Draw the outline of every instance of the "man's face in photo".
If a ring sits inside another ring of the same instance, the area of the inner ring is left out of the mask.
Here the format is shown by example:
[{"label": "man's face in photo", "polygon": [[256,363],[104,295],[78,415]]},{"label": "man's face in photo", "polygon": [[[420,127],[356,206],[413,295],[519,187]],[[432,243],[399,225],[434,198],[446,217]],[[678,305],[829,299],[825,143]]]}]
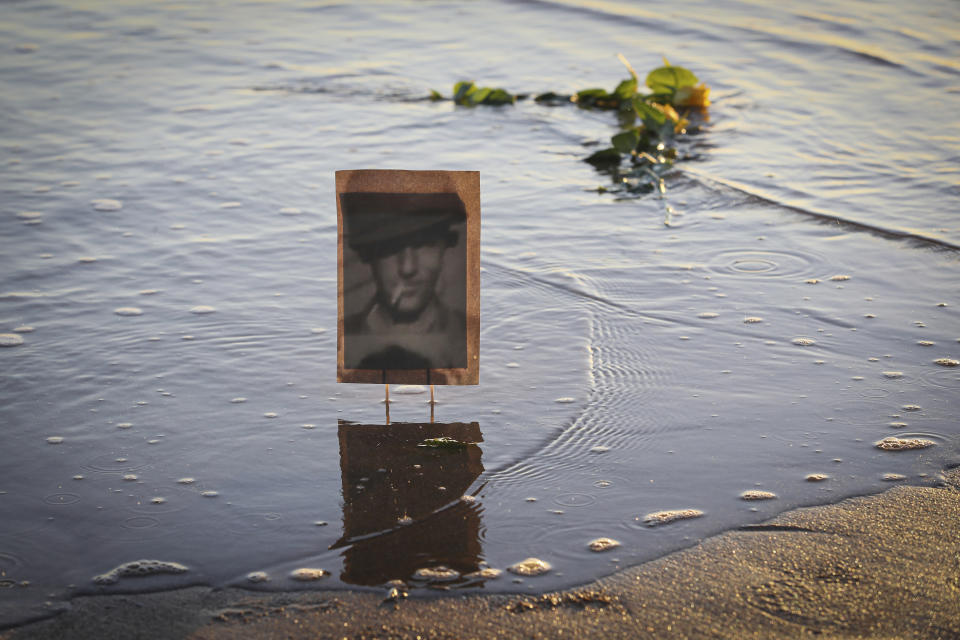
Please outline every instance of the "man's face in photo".
[{"label": "man's face in photo", "polygon": [[446,244],[443,237],[435,235],[426,235],[402,245],[398,250],[374,259],[371,264],[380,304],[384,307],[397,322],[411,322],[417,319],[434,298],[436,284],[441,271]]}]

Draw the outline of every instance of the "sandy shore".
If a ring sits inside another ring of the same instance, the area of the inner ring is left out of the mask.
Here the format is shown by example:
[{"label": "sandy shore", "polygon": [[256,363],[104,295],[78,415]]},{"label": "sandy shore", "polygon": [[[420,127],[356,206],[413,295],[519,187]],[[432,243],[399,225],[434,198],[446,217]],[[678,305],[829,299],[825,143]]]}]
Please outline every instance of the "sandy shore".
[{"label": "sandy shore", "polygon": [[265,593],[197,588],[153,594],[75,598],[70,610],[56,617],[0,633],[1,640],[81,638],[420,638],[800,638],[878,638],[960,639],[960,469],[952,470],[941,488],[896,487],[882,494],[846,500],[838,504],[789,512],[763,525],[752,526],[707,539],[697,546],[624,571],[576,589],[539,596],[456,596],[433,598],[413,597],[384,603],[380,594],[345,592]]}]

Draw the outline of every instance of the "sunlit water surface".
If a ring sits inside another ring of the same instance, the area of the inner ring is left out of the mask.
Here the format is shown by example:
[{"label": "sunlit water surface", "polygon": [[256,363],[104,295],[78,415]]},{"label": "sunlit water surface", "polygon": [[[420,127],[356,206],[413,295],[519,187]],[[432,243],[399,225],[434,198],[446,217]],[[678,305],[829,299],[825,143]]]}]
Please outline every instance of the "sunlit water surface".
[{"label": "sunlit water surface", "polygon": [[[944,466],[960,461],[960,369],[935,363],[960,357],[958,179],[959,10],[954,3],[806,3],[791,10],[729,0],[640,10],[627,3],[426,4],[14,2],[0,8],[2,254],[0,378],[0,625],[51,613],[75,593],[134,591],[197,584],[265,589],[375,587],[400,578],[411,587],[530,592],[574,585],[790,509],[882,490],[893,482],[935,485]],[[336,224],[332,174],[341,168],[480,169],[483,187],[481,385],[439,389],[433,425],[426,394],[394,392],[387,429],[382,387],[336,384]],[[661,54],[692,69],[715,90],[709,125],[685,149],[694,156],[667,179],[672,225],[664,225],[664,202],[652,197],[626,202],[596,191],[607,179],[579,161],[615,130],[610,115],[522,102],[514,107],[465,109],[421,99],[464,78],[521,92],[614,86],[624,75],[617,51],[643,71],[659,64]],[[139,558],[181,563],[188,571],[95,584],[92,578]],[[471,575],[484,567],[501,569],[533,555],[554,567],[539,577]],[[703,516],[650,528],[644,515],[668,509],[699,509]],[[930,440],[926,449],[883,452],[874,443],[888,436]],[[446,435],[474,443],[461,451],[416,447],[423,438]],[[289,572],[306,566],[332,572],[316,582],[295,582]],[[622,545],[598,554],[586,545],[602,535]],[[739,495],[754,488],[775,493],[774,500],[744,501]],[[458,574],[418,573],[441,564]]]}]

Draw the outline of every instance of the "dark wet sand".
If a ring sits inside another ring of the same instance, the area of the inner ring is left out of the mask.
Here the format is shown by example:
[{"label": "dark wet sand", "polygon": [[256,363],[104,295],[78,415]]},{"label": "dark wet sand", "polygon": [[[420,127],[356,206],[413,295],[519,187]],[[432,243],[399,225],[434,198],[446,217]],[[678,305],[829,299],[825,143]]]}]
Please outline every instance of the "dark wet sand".
[{"label": "dark wet sand", "polygon": [[835,505],[797,510],[760,525],[710,538],[696,547],[623,571],[580,588],[542,596],[461,596],[405,599],[397,605],[382,602],[383,594],[340,592],[258,593],[200,588],[153,594],[77,598],[70,610],[57,617],[0,633],[0,640],[28,638],[416,638],[790,638],[794,637],[960,639],[960,469],[952,470],[941,488],[897,487],[878,495],[847,500]]}]

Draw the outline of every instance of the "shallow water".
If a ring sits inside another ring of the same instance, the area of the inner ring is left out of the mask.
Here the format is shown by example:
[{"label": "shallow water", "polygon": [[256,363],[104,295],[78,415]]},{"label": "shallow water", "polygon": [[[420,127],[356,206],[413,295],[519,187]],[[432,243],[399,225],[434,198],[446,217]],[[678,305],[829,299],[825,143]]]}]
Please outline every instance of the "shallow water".
[{"label": "shallow water", "polygon": [[[378,587],[397,577],[415,586],[533,592],[576,584],[794,507],[825,503],[890,487],[883,474],[902,474],[910,484],[935,484],[943,465],[960,462],[957,416],[960,370],[933,361],[960,356],[957,204],[958,7],[945,1],[911,12],[895,4],[815,3],[789,10],[747,3],[673,4],[666,13],[615,3],[509,2],[478,6],[170,3],[6,3],[0,11],[0,103],[3,107],[0,323],[2,342],[0,492],[0,623],[48,614],[72,593],[152,589],[199,583],[267,588]],[[480,169],[483,183],[483,285],[480,386],[439,389],[434,426],[424,393],[394,393],[388,434],[381,387],[335,384],[335,169],[366,167]],[[464,78],[517,91],[570,91],[620,80],[619,50],[641,71],[657,65],[661,54],[692,69],[715,90],[710,125],[688,147],[698,158],[678,166],[668,179],[671,228],[657,198],[623,201],[589,191],[607,180],[579,160],[614,131],[609,115],[529,104],[469,110],[419,99]],[[485,567],[503,569],[532,556],[553,566],[545,575],[416,579],[416,569],[445,565],[465,575]],[[94,585],[93,577],[143,557],[184,564],[189,570]],[[464,450],[425,451],[411,442],[422,434],[459,433],[472,444]],[[890,435],[931,439],[935,447],[883,452],[873,444]],[[689,507],[705,515],[649,528],[646,514]],[[323,568],[333,574],[304,584],[289,576],[297,568]],[[597,537],[615,538],[622,546],[598,554],[587,547]],[[749,489],[772,491],[777,500],[743,501]],[[268,582],[248,582],[252,571],[266,571]]]}]

